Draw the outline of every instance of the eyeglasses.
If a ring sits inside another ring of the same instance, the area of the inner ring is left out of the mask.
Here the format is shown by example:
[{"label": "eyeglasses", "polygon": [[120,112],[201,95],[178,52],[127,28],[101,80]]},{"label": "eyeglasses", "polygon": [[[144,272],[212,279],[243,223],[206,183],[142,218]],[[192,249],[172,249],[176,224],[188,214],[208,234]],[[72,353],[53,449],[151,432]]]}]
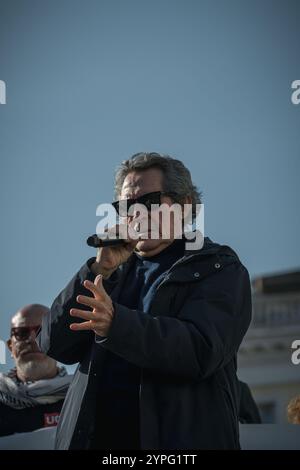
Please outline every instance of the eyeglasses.
[{"label": "eyeglasses", "polygon": [[11,337],[13,337],[14,336],[17,341],[24,341],[28,339],[31,335],[31,334],[33,330],[36,336],[41,327],[40,325],[36,325],[38,326],[20,327],[15,327],[11,328]]},{"label": "eyeglasses", "polygon": [[174,192],[169,192],[158,191],[154,192],[151,192],[143,195],[135,199],[122,199],[111,203],[119,215],[127,215],[126,211],[128,211],[131,206],[137,203],[142,204],[146,207],[147,210],[151,210],[152,204],[156,204],[161,205],[161,196],[169,196],[175,199],[178,194]]}]

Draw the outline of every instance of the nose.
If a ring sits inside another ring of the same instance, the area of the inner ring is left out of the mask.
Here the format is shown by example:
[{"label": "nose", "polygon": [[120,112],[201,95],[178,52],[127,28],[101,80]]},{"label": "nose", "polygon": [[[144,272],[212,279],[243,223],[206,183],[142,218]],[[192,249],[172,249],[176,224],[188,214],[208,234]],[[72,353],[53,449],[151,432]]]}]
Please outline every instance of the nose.
[{"label": "nose", "polygon": [[34,341],[35,341],[37,336],[36,331],[32,329],[30,332],[30,334],[28,338],[28,340],[33,342]]}]

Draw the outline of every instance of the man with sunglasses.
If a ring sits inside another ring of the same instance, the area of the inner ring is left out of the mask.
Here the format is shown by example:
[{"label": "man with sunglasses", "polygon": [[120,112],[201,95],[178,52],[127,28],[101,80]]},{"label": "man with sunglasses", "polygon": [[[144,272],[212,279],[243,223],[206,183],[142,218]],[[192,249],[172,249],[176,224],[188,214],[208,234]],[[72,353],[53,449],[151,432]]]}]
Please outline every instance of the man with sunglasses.
[{"label": "man with sunglasses", "polygon": [[27,432],[44,427],[56,426],[63,403],[71,378],[63,367],[58,367],[57,362],[40,351],[36,342],[36,336],[41,327],[42,317],[49,312],[48,308],[39,304],[31,304],[20,309],[13,317],[11,321],[11,333],[7,344],[15,363],[15,367],[6,374],[0,373],[0,437],[20,432]]},{"label": "man with sunglasses", "polygon": [[[238,417],[239,387],[236,372],[236,354],[251,319],[251,292],[248,272],[230,247],[218,244],[205,237],[203,245],[193,250],[187,243],[187,234],[179,233],[185,222],[184,205],[188,203],[194,218],[200,201],[200,194],[192,182],[190,173],[181,161],[155,153],[140,153],[123,162],[117,172],[115,179],[115,195],[117,200],[113,205],[122,217],[117,229],[122,232],[123,244],[100,248],[96,256],[87,261],[53,303],[50,314],[45,316],[39,340],[43,351],[63,363],[79,365],[65,402],[63,414],[58,424],[56,449],[239,449]],[[180,205],[181,222],[176,224],[170,209],[169,234],[164,236],[165,226],[159,210],[164,204],[171,209],[175,203]],[[141,218],[138,207],[141,203],[146,207]],[[122,224],[133,230],[124,235]],[[130,235],[135,230],[139,233],[140,239]],[[125,213],[126,202],[133,210]],[[116,227],[111,227],[107,232],[116,233]],[[152,225],[157,236],[152,237]]]}]

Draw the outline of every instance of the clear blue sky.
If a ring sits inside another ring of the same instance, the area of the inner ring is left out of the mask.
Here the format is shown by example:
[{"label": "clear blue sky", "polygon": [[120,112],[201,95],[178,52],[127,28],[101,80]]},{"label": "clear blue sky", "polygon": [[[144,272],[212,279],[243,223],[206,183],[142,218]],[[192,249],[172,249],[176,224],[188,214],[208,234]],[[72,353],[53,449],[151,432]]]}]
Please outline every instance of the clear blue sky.
[{"label": "clear blue sky", "polygon": [[1,204],[1,296],[0,339],[8,336],[10,316],[22,305],[34,302],[50,305],[54,298],[93,251],[85,245],[86,236],[94,232],[97,221],[95,213],[97,204],[112,200],[114,167],[123,159],[139,151],[156,151],[170,154],[182,160],[191,170],[194,182],[204,192],[205,214],[205,234],[217,242],[229,244],[236,250],[252,276],[300,267],[299,177],[300,171],[300,107],[291,104],[291,82],[300,78],[300,1],[269,0],[148,0],[85,0],[0,0],[0,79],[6,81],[8,104],[0,106]]}]

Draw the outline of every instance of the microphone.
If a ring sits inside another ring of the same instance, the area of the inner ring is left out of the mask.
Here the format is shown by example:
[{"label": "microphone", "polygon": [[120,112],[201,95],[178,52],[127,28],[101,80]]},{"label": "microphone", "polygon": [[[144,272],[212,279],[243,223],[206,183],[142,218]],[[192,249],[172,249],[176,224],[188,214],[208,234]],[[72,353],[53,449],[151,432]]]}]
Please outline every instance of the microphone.
[{"label": "microphone", "polygon": [[101,239],[101,234],[100,237],[96,234],[92,235],[93,236],[88,237],[86,241],[87,245],[95,248],[113,246],[122,245],[126,244],[124,239],[104,239],[105,235],[104,233],[103,235],[103,239]]}]

